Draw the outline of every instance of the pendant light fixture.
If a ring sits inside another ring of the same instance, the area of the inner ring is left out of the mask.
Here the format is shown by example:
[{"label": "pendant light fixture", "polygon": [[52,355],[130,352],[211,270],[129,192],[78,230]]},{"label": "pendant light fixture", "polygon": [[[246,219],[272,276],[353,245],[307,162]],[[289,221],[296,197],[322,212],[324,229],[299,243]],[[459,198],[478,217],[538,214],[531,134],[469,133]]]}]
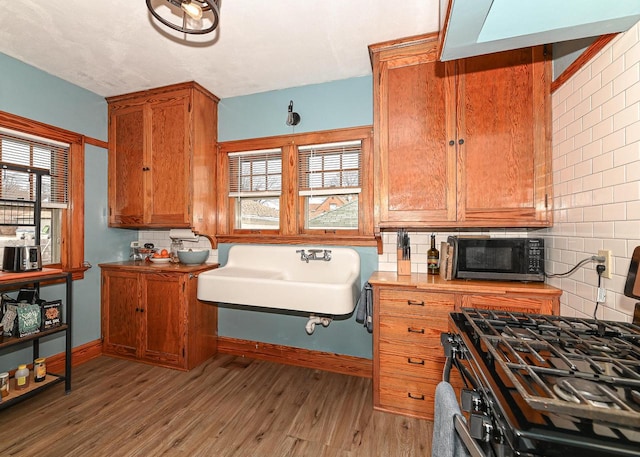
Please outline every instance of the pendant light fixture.
[{"label": "pendant light fixture", "polygon": [[155,19],[166,26],[172,29],[183,33],[199,35],[209,33],[217,28],[219,21],[221,0],[146,0],[147,7]]}]

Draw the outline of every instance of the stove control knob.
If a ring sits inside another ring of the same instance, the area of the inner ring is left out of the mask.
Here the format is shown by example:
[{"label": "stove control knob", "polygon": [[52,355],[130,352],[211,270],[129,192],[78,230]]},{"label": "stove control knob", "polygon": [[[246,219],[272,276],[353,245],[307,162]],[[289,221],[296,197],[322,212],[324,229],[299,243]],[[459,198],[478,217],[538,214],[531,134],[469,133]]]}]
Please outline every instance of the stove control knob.
[{"label": "stove control knob", "polygon": [[474,414],[472,413],[469,418],[469,430],[472,437],[485,442],[489,442],[490,440],[493,429],[491,422],[487,416],[480,414]]},{"label": "stove control knob", "polygon": [[479,393],[475,391],[466,389],[462,389],[461,394],[461,407],[463,411],[468,412],[474,412],[481,411],[483,406],[483,401]]}]

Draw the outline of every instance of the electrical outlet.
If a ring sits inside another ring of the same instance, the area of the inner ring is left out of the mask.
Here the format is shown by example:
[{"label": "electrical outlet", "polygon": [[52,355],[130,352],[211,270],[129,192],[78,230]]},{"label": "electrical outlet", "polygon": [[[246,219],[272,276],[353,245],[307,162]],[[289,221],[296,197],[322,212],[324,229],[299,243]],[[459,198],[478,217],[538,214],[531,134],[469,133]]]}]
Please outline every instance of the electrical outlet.
[{"label": "electrical outlet", "polygon": [[612,251],[610,250],[599,250],[598,252],[598,256],[601,256],[605,258],[605,263],[604,261],[605,269],[605,270],[602,275],[603,278],[611,279],[612,269]]}]

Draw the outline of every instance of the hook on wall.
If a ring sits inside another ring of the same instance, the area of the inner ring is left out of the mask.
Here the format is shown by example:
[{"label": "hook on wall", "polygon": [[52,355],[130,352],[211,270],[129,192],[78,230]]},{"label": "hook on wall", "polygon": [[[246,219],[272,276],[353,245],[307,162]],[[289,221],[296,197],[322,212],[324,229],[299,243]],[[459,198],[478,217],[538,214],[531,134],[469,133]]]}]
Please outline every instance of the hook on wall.
[{"label": "hook on wall", "polygon": [[291,126],[295,126],[299,124],[301,119],[300,115],[298,113],[294,112],[293,111],[293,101],[290,101],[288,108],[288,113],[286,123],[286,125]]}]

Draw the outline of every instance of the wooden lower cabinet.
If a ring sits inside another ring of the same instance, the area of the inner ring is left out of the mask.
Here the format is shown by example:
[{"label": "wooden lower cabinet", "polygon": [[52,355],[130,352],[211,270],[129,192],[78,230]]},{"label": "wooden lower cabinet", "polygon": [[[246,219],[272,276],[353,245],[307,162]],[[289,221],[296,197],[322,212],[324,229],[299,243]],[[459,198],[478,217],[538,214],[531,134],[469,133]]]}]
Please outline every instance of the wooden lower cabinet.
[{"label": "wooden lower cabinet", "polygon": [[441,381],[445,358],[440,342],[440,334],[448,330],[448,317],[455,307],[455,294],[447,294],[422,292],[401,288],[374,288],[374,309],[376,310],[374,335],[377,335],[374,351],[374,406],[387,411],[396,412],[418,417],[433,418],[433,405],[435,387]]},{"label": "wooden lower cabinet", "polygon": [[129,269],[118,266],[112,269],[107,263],[102,266],[102,320],[103,354],[137,360],[161,366],[186,370],[192,369],[217,352],[217,307],[211,304],[198,301],[196,297],[197,272],[149,271],[133,267]]},{"label": "wooden lower cabinet", "polygon": [[[441,333],[449,331],[449,314],[464,307],[503,309],[521,312],[550,314],[558,312],[560,290],[544,285],[513,284],[457,281],[446,281],[424,275],[412,275],[411,279],[404,277],[394,282],[395,273],[377,272],[368,281],[373,286],[374,306],[373,390],[374,392],[374,409],[433,420],[435,388],[442,379],[445,361],[444,351],[440,342]],[[462,386],[462,380],[454,368],[451,372],[450,382],[456,390]]]}]

